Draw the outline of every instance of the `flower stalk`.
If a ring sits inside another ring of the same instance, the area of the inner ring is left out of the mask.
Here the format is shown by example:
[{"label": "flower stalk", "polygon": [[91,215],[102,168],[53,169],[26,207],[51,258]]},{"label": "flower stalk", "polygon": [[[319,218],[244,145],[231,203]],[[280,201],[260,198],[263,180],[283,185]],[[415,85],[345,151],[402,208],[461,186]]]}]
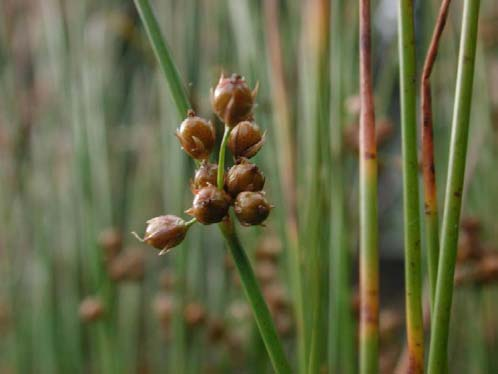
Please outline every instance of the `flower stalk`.
[{"label": "flower stalk", "polygon": [[377,156],[375,130],[375,119],[371,67],[371,43],[370,0],[359,0],[359,30],[360,86],[360,98],[361,102],[359,144],[359,159],[360,168],[359,172],[360,194],[359,199],[360,213],[360,303],[359,372],[363,374],[378,373],[378,357],[379,285],[378,226],[377,209]]},{"label": "flower stalk", "polygon": [[480,0],[466,0],[464,6],[455,98],[450,145],[448,171],[441,235],[441,248],[437,277],[435,300],[433,311],[431,338],[429,355],[428,374],[434,374],[441,373],[447,365],[446,356],[448,340],[450,316],[454,283],[454,275],[458,240],[463,188],[468,140],[468,135],[474,73]]},{"label": "flower stalk", "polygon": [[422,288],[419,201],[417,145],[416,116],[416,78],[415,45],[413,6],[413,0],[399,0],[399,9],[398,26],[399,32],[400,86],[403,172],[404,214],[405,279],[406,326],[409,360],[408,372],[413,373],[422,373],[424,368],[424,333],[422,307]]}]

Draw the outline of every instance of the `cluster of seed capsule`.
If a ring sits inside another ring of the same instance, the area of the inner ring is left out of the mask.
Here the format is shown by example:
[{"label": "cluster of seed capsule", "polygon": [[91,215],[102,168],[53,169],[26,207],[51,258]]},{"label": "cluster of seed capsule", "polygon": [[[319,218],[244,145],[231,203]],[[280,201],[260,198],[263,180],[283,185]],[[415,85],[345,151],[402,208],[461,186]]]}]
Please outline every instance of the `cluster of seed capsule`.
[{"label": "cluster of seed capsule", "polygon": [[188,222],[177,216],[166,215],[153,218],[148,221],[143,241],[164,253],[182,242],[192,224],[196,222],[206,225],[217,223],[229,218],[229,210],[232,205],[236,217],[243,226],[261,225],[268,216],[272,207],[268,202],[263,190],[265,178],[257,166],[249,161],[263,146],[265,137],[253,120],[253,110],[257,87],[253,91],[249,88],[244,78],[235,74],[230,77],[221,77],[215,89],[211,91],[211,102],[213,111],[225,125],[225,132],[220,149],[221,158],[224,163],[224,150],[227,145],[235,161],[233,166],[227,170],[218,171],[218,164],[209,162],[209,157],[216,143],[216,132],[213,123],[198,116],[191,110],[187,112],[187,117],[176,131],[176,135],[184,151],[200,163],[191,183],[191,189],[194,195],[192,207],[185,212],[194,218]]}]

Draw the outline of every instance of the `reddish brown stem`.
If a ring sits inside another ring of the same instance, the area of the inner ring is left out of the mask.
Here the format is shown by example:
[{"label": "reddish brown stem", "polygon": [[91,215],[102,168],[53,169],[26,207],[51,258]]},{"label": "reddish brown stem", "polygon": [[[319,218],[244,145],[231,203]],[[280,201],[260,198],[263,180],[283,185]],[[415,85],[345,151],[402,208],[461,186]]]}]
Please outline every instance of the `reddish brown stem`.
[{"label": "reddish brown stem", "polygon": [[424,187],[424,199],[428,257],[429,261],[429,276],[431,292],[431,300],[434,301],[434,293],[437,276],[437,272],[439,251],[439,234],[436,181],[434,154],[433,125],[431,95],[430,78],[438,50],[440,40],[446,21],[451,0],[443,0],[441,6],[423,68],[421,84],[422,135],[422,163]]},{"label": "reddish brown stem", "polygon": [[360,48],[359,52],[360,64],[360,97],[361,101],[359,145],[360,171],[360,373],[378,373],[378,336],[379,304],[379,275],[377,204],[377,160],[373,90],[371,66],[370,0],[360,0],[359,9],[360,13],[359,38]]}]

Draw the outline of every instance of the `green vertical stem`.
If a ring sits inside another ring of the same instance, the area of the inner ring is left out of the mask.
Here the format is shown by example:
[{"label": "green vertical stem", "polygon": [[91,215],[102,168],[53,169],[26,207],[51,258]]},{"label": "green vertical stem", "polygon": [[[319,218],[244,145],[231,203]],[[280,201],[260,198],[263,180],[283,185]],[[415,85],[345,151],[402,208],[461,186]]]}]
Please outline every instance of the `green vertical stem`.
[{"label": "green vertical stem", "polygon": [[[247,298],[253,311],[259,331],[271,360],[274,370],[278,373],[290,373],[290,368],[281,343],[279,339],[268,308],[264,300],[248,258],[237,235],[232,222],[228,216],[219,226],[234,260],[237,269]],[[220,148],[218,164],[217,185],[218,189],[223,189],[224,183],[224,168],[225,154],[227,142],[230,132],[230,127],[226,125]]]},{"label": "green vertical stem", "polygon": [[478,19],[480,0],[466,0],[464,6],[455,98],[449,156],[448,172],[441,235],[441,247],[436,286],[436,294],[433,313],[428,372],[430,374],[440,374],[446,366],[446,354],[448,342],[450,315],[452,302],[453,285],[459,228],[468,139],[468,135],[474,73],[475,57],[477,38]]},{"label": "green vertical stem", "polygon": [[217,185],[218,189],[223,189],[224,183],[225,156],[226,148],[227,143],[231,129],[229,126],[225,125],[224,130],[222,141],[220,146],[219,157],[217,175]]},{"label": "green vertical stem", "polygon": [[161,33],[159,25],[150,5],[149,0],[135,0],[136,7],[144,24],[148,36],[166,79],[171,95],[173,99],[180,118],[184,117],[190,107],[189,100],[185,89],[181,81],[180,75],[169,49]]},{"label": "green vertical stem", "polygon": [[304,320],[304,305],[302,287],[302,282],[298,225],[297,218],[298,214],[296,204],[296,193],[295,142],[290,115],[288,90],[285,82],[284,65],[282,55],[282,42],[279,27],[279,2],[275,0],[268,0],[264,2],[265,26],[265,34],[270,72],[268,76],[270,83],[272,97],[276,146],[282,193],[284,203],[283,212],[285,219],[285,230],[288,258],[289,277],[292,293],[293,309],[296,322],[296,334],[299,372],[304,373],[306,369],[306,332]]},{"label": "green vertical stem", "polygon": [[378,358],[379,282],[378,226],[377,181],[377,156],[375,132],[375,118],[371,66],[371,38],[370,15],[370,0],[359,0],[359,39],[360,79],[360,98],[361,102],[359,144],[359,171],[360,243],[360,326],[359,349],[360,353],[359,372],[363,374],[372,374],[378,372]]},{"label": "green vertical stem", "polygon": [[342,48],[344,35],[342,36],[344,11],[344,2],[340,0],[334,2],[331,11],[332,34],[331,43],[331,84],[332,90],[330,130],[331,150],[332,161],[331,166],[332,171],[330,199],[331,224],[329,250],[329,304],[328,327],[328,369],[330,373],[337,372],[348,374],[354,373],[354,354],[355,336],[351,304],[352,298],[351,294],[350,273],[351,262],[347,238],[346,215],[346,197],[344,187],[344,155],[342,142],[343,118],[344,86],[343,82],[344,66],[344,57]]},{"label": "green vertical stem", "polygon": [[430,77],[438,51],[439,41],[443,31],[446,22],[449,6],[452,0],[443,0],[440,9],[425,61],[422,74],[421,91],[421,106],[422,118],[421,122],[422,136],[422,166],[424,186],[424,211],[425,235],[427,251],[431,306],[434,304],[435,291],[437,275],[437,270],[439,258],[439,230],[435,162],[434,155],[433,124]]},{"label": "green vertical stem", "polygon": [[415,45],[413,10],[413,0],[399,0],[399,15],[398,19],[399,39],[400,81],[403,175],[404,213],[405,278],[406,326],[409,360],[408,372],[413,373],[422,373],[424,368],[424,333],[422,307],[422,292],[420,231],[418,175],[417,139],[416,122],[416,78]]},{"label": "green vertical stem", "polygon": [[268,308],[263,298],[248,258],[238,238],[231,220],[228,219],[218,225],[225,239],[231,253],[240,276],[244,291],[254,314],[258,328],[276,373],[290,373],[291,370],[284,352],[283,347],[279,339]]}]

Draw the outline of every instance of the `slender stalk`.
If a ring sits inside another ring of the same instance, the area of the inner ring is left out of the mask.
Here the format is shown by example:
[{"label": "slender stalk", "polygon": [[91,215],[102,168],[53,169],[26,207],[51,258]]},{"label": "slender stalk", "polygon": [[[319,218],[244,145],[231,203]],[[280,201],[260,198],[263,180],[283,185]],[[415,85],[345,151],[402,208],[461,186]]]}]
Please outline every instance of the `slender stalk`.
[{"label": "slender stalk", "polygon": [[329,272],[330,276],[329,295],[328,338],[328,369],[330,373],[337,372],[347,374],[352,374],[355,370],[354,355],[355,337],[351,304],[351,292],[350,275],[351,261],[347,237],[346,196],[344,185],[345,168],[344,163],[344,154],[342,142],[343,124],[344,120],[343,105],[345,94],[343,76],[345,70],[343,48],[343,31],[344,2],[340,0],[334,2],[331,11],[332,24],[331,53],[331,85],[333,89],[331,100],[330,120],[331,166],[332,171],[330,200],[331,199],[329,258]]},{"label": "slender stalk", "polygon": [[265,33],[270,72],[269,77],[273,103],[275,108],[273,121],[276,132],[277,152],[281,185],[281,190],[284,202],[285,228],[286,240],[288,248],[288,261],[289,275],[293,297],[293,306],[296,322],[298,361],[299,372],[304,374],[306,367],[306,325],[304,319],[304,302],[303,297],[298,224],[297,219],[296,193],[295,158],[295,141],[292,130],[289,105],[288,91],[285,82],[284,66],[282,58],[281,34],[279,28],[279,4],[277,0],[266,0],[264,4],[265,23],[266,33]]},{"label": "slender stalk", "polygon": [[360,121],[359,148],[360,168],[359,172],[360,194],[359,198],[360,212],[360,280],[360,353],[359,372],[363,374],[378,373],[378,367],[379,272],[377,198],[377,156],[375,132],[375,119],[373,95],[371,65],[370,0],[359,0],[359,39],[360,47],[359,51],[360,67],[360,98],[361,102]]},{"label": "slender stalk", "polygon": [[143,22],[146,31],[162,70],[164,74],[173,99],[180,118],[184,117],[190,107],[188,96],[186,91],[182,83],[180,75],[169,49],[161,33],[159,25],[150,5],[149,0],[134,0],[137,9]]},{"label": "slender stalk", "polygon": [[[286,373],[290,372],[290,367],[288,363],[269,311],[256,280],[253,270],[237,235],[231,219],[228,219],[219,224],[220,229],[224,237],[229,248],[237,268],[244,290],[252,309],[262,338],[271,360],[273,367],[277,373]],[[218,189],[223,189],[224,183],[224,168],[225,154],[227,142],[230,132],[230,127],[226,125],[220,148],[218,164],[217,185]]]},{"label": "slender stalk", "polygon": [[220,147],[218,164],[217,177],[217,185],[218,189],[223,189],[224,181],[224,171],[225,159],[226,147],[229,136],[231,129],[229,126],[225,125],[224,130],[224,132],[222,140]]},{"label": "slender stalk", "polygon": [[422,373],[424,368],[424,335],[422,305],[422,290],[419,207],[418,172],[417,147],[416,114],[416,78],[415,45],[413,10],[413,0],[399,0],[399,37],[400,83],[403,170],[404,218],[405,272],[406,327],[409,358],[409,365],[408,372],[413,373]]},{"label": "slender stalk", "polygon": [[437,278],[437,270],[439,258],[439,232],[436,178],[434,152],[432,107],[431,96],[430,77],[437,54],[439,45],[439,41],[445,25],[451,0],[443,0],[439,12],[435,27],[425,61],[422,74],[421,91],[422,133],[422,164],[424,187],[424,200],[425,234],[428,258],[428,267],[431,305],[434,304],[436,282]]},{"label": "slender stalk", "polygon": [[437,374],[442,372],[446,365],[446,356],[453,289],[453,281],[455,266],[459,228],[468,139],[468,135],[473,83],[479,9],[480,0],[466,0],[464,6],[455,99],[450,147],[447,181],[441,235],[441,250],[437,276],[436,291],[432,322],[432,327],[428,370],[428,374]]},{"label": "slender stalk", "polygon": [[269,311],[257,282],[248,258],[239,240],[231,220],[228,219],[219,224],[220,228],[235,262],[246,296],[253,311],[259,331],[271,360],[274,369],[276,373],[290,373],[291,371],[281,343],[279,339]]}]

